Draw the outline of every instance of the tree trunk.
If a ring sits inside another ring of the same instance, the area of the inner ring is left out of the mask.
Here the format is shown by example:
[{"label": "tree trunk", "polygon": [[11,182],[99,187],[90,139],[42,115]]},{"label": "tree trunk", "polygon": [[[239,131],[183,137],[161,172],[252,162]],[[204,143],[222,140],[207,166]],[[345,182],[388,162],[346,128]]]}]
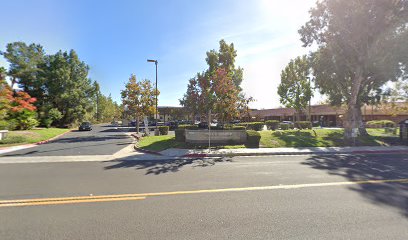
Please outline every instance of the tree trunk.
[{"label": "tree trunk", "polygon": [[361,67],[357,67],[355,75],[352,84],[351,92],[351,96],[348,103],[345,121],[344,122],[344,136],[345,140],[349,141],[353,138],[352,133],[353,129],[360,128],[362,122],[361,117],[361,107],[358,103],[358,97],[360,90],[361,84],[363,79],[362,75],[362,71]]},{"label": "tree trunk", "polygon": [[136,120],[136,132],[139,133],[139,118],[137,115]]},{"label": "tree trunk", "polygon": [[368,136],[368,132],[367,132],[364,124],[362,114],[361,107],[360,105],[357,111],[359,120],[359,134],[363,136]]}]

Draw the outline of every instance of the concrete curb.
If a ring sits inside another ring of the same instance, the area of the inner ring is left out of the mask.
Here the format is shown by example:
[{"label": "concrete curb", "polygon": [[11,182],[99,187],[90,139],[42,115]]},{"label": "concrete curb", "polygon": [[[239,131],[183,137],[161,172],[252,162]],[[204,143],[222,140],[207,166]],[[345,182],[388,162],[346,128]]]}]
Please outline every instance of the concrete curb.
[{"label": "concrete curb", "polygon": [[151,154],[159,156],[165,156],[159,152],[152,151],[143,149],[136,146],[136,145],[135,143],[134,148],[135,150],[142,153]]},{"label": "concrete curb", "polygon": [[136,142],[134,144],[134,150],[138,152],[149,154],[160,156],[165,156],[159,152],[148,150],[143,149],[136,146],[138,141],[140,140],[140,138],[137,134],[133,133],[129,135],[132,136]]},{"label": "concrete curb", "polygon": [[39,145],[47,143],[53,141],[62,136],[73,131],[75,129],[72,129],[68,130],[68,131],[53,137],[49,139],[45,140],[35,143],[32,144],[36,145]]},{"label": "concrete curb", "polygon": [[244,156],[263,156],[284,155],[322,155],[343,154],[408,154],[408,151],[398,150],[391,150],[389,151],[342,151],[344,152],[339,151],[319,152],[288,152],[262,153],[227,153],[219,154],[221,153],[199,154],[198,153],[192,154],[187,154],[180,156],[186,158],[208,157],[223,157]]}]

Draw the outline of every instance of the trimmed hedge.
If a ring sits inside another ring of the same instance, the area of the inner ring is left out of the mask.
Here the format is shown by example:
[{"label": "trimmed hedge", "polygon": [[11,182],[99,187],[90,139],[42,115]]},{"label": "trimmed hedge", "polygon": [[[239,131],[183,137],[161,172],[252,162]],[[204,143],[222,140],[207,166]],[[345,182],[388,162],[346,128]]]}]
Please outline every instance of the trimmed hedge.
[{"label": "trimmed hedge", "polygon": [[196,125],[191,125],[185,124],[183,125],[179,125],[177,129],[182,129],[197,130],[198,128],[198,126]]},{"label": "trimmed hedge", "polygon": [[278,137],[283,135],[285,133],[281,130],[277,130],[272,133],[273,136],[277,136]]},{"label": "trimmed hedge", "polygon": [[292,125],[293,124],[284,123],[279,123],[278,127],[280,128],[278,129],[285,130],[290,130],[288,129],[293,128]]},{"label": "trimmed hedge", "polygon": [[161,135],[168,135],[169,130],[169,126],[160,126],[158,127],[160,134]]},{"label": "trimmed hedge", "polygon": [[377,128],[390,127],[395,127],[396,125],[393,121],[389,120],[371,120],[373,121],[368,121],[366,124],[367,127]]},{"label": "trimmed hedge", "polygon": [[245,126],[247,130],[251,130],[260,131],[262,130],[264,125],[266,124],[262,122],[247,122],[245,123],[241,123],[237,125],[240,126]]},{"label": "trimmed hedge", "polygon": [[247,140],[246,145],[247,147],[251,147],[255,148],[259,147],[259,144],[261,137],[260,133],[254,130],[248,130],[246,131],[247,135]]},{"label": "trimmed hedge", "polygon": [[246,130],[245,126],[233,126],[229,129],[232,130]]},{"label": "trimmed hedge", "polygon": [[294,126],[299,129],[312,129],[312,123],[309,121],[298,121],[296,122],[295,122]]},{"label": "trimmed hedge", "polygon": [[277,129],[279,125],[279,121],[275,120],[268,120],[264,123],[266,124],[268,130],[275,130]]}]

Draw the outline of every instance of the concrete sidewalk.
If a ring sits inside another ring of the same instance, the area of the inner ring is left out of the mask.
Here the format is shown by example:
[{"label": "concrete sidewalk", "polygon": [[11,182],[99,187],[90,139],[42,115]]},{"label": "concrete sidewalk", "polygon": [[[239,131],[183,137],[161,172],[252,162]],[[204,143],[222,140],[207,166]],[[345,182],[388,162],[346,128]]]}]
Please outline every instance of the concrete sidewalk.
[{"label": "concrete sidewalk", "polygon": [[355,154],[378,153],[408,153],[408,146],[373,146],[375,147],[366,146],[364,147],[313,147],[291,148],[252,148],[230,149],[215,149],[210,151],[210,153],[208,149],[176,149],[172,148],[160,152],[160,155],[164,156],[175,157],[209,157],[232,156],[247,156],[270,155],[287,155],[310,154]]},{"label": "concrete sidewalk", "polygon": [[0,155],[3,154],[16,151],[30,148],[37,146],[39,145],[37,144],[23,144],[25,145],[20,145],[8,147],[4,147],[0,148]]}]

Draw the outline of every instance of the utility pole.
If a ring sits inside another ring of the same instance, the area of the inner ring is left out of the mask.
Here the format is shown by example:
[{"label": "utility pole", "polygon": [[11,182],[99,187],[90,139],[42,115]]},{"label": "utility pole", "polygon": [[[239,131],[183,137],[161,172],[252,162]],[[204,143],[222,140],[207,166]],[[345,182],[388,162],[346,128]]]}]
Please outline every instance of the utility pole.
[{"label": "utility pole", "polygon": [[159,61],[155,60],[148,59],[147,62],[153,62],[155,63],[156,71],[155,91],[156,98],[155,101],[155,112],[156,120],[155,135],[159,135],[158,128],[158,93],[158,62]]}]

